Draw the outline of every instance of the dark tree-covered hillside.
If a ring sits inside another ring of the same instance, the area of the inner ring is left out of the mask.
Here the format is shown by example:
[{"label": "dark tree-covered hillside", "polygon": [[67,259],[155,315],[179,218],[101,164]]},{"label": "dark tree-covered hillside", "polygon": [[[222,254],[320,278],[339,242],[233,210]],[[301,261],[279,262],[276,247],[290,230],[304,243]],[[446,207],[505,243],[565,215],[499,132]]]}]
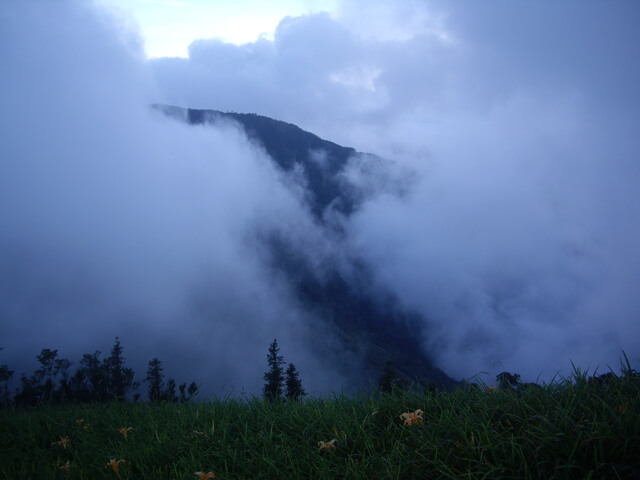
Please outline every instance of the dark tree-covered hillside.
[{"label": "dark tree-covered hillside", "polygon": [[[283,236],[265,234],[264,242],[268,247],[268,261],[271,267],[289,285],[301,307],[322,320],[332,331],[338,349],[350,352],[362,360],[359,388],[366,388],[375,384],[386,360],[390,359],[402,378],[435,384],[440,388],[452,388],[457,383],[434,365],[422,348],[424,319],[400,307],[391,293],[380,290],[375,292],[370,289],[371,279],[367,266],[357,258],[342,258],[343,265],[323,265],[321,276],[316,272],[317,267],[299,247]],[[303,171],[308,183],[309,207],[320,226],[328,230],[336,227],[324,222],[324,214],[329,207],[349,217],[357,207],[359,199],[346,187],[339,174],[346,168],[349,159],[357,151],[325,140],[292,124],[255,114],[226,113],[215,110],[187,109],[163,105],[154,105],[155,109],[184,122],[201,125],[232,121],[240,125],[251,139],[262,146],[279,169],[288,172],[295,168]],[[380,161],[379,157],[370,154],[366,159]],[[354,371],[352,365],[345,369],[345,374]],[[340,235],[339,231],[332,230],[331,235]],[[321,348],[312,343],[309,348]]]}]

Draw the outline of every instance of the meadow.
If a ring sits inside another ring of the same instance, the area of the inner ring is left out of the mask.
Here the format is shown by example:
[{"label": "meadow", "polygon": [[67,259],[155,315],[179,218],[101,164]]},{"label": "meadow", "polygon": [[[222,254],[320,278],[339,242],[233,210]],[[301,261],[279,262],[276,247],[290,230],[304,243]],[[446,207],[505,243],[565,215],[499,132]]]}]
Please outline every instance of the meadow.
[{"label": "meadow", "polygon": [[206,402],[178,404],[166,402],[71,404],[27,409],[7,408],[0,410],[0,477],[10,479],[281,479],[285,478],[344,479],[491,479],[496,478],[529,479],[623,479],[640,478],[640,375],[629,369],[623,376],[607,375],[592,380],[579,372],[570,380],[560,380],[544,386],[530,385],[517,388],[489,388],[472,384],[448,393],[430,393],[398,390],[391,394],[376,393],[357,397],[308,398],[289,402],[270,402],[259,398],[215,399]]}]

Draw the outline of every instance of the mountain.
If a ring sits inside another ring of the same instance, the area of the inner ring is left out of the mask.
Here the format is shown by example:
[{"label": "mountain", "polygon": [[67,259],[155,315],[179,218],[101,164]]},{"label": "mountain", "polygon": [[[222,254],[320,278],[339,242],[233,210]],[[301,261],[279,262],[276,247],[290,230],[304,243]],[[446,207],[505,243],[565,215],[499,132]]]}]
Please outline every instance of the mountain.
[{"label": "mountain", "polygon": [[[252,113],[248,114],[210,110],[185,109],[178,107],[155,104],[155,108],[172,117],[194,125],[213,124],[230,120],[242,126],[248,137],[262,145],[267,153],[279,168],[288,173],[297,167],[303,172],[311,198],[310,207],[315,216],[320,220],[325,209],[329,206],[344,214],[349,214],[354,210],[357,199],[353,192],[346,189],[340,175],[343,171],[349,158],[357,153],[353,148],[340,146],[301,129],[295,125]],[[361,154],[369,157],[373,160],[375,156],[368,154]]]},{"label": "mountain", "polygon": [[[457,383],[434,365],[422,349],[420,343],[424,323],[420,317],[402,309],[390,293],[370,288],[371,280],[367,265],[360,259],[350,258],[347,265],[329,265],[321,276],[317,275],[311,262],[285,238],[275,236],[265,240],[269,243],[271,268],[285,280],[295,294],[301,307],[321,318],[340,344],[340,349],[362,359],[360,385],[364,388],[377,381],[386,361],[391,360],[400,375],[409,380],[426,379],[443,388],[450,388]],[[163,105],[152,105],[155,109],[175,119],[193,125],[214,125],[220,122],[234,122],[243,128],[249,138],[262,146],[277,167],[285,172],[300,171],[304,173],[307,200],[310,210],[322,228],[333,229],[340,228],[325,221],[326,213],[331,210],[347,217],[357,209],[363,197],[344,180],[343,175],[350,159],[357,155],[361,161],[378,164],[385,161],[376,155],[358,153],[355,149],[338,145],[305,131],[294,125],[256,114],[228,113],[215,110],[200,110]],[[353,373],[353,365],[344,365],[345,373]],[[310,348],[323,349],[319,343]]]}]

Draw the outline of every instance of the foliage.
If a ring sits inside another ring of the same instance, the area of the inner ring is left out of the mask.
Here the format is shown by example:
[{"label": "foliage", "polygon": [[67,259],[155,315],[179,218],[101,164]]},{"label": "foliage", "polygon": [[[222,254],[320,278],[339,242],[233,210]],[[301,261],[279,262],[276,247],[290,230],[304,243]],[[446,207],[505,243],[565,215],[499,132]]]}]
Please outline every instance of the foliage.
[{"label": "foliage", "polygon": [[[4,407],[10,405],[11,398],[8,385],[15,371],[9,369],[7,365],[0,365],[0,407]],[[0,347],[0,351],[4,348]]]},{"label": "foliage", "polygon": [[115,343],[111,351],[111,355],[105,362],[105,367],[108,380],[109,378],[111,392],[118,401],[124,401],[128,392],[133,388],[137,388],[138,384],[133,380],[134,374],[133,369],[125,367],[125,360],[123,356],[123,349],[117,336]]},{"label": "foliage", "polygon": [[[0,365],[0,408],[12,405],[20,407],[35,407],[47,404],[102,402],[113,400],[123,402],[140,386],[140,382],[134,380],[135,372],[126,365],[123,349],[117,336],[109,357],[100,360],[100,350],[90,354],[83,354],[73,375],[69,373],[72,362],[64,358],[58,358],[58,350],[43,349],[37,357],[40,367],[30,376],[22,375],[20,379],[21,386],[12,399],[8,385],[13,373],[6,365]],[[185,383],[178,386],[178,394],[175,380],[170,379],[165,387],[161,373],[162,369],[160,361],[155,359],[160,376],[158,393],[151,387],[152,399],[175,402],[187,402],[197,395],[199,388],[194,381],[189,386]],[[136,394],[132,396],[136,401],[140,394]]]},{"label": "foliage", "polygon": [[97,401],[104,401],[110,398],[108,387],[107,375],[107,371],[104,363],[100,361],[99,357],[101,352],[97,351],[92,354],[83,354],[82,358],[79,363],[79,367],[71,379],[71,399],[82,402]]},{"label": "foliage", "polygon": [[145,380],[148,384],[148,399],[153,402],[157,402],[162,401],[175,403],[180,402],[188,402],[193,396],[197,395],[199,388],[197,384],[193,381],[188,388],[185,382],[179,386],[180,396],[178,397],[176,391],[176,383],[174,379],[169,379],[165,386],[162,363],[159,359],[155,358],[149,362],[148,367],[147,376]]},{"label": "foliage", "polygon": [[289,400],[295,400],[301,397],[307,395],[302,385],[302,383],[299,377],[299,373],[293,363],[290,363],[286,371],[286,398]]},{"label": "foliage", "polygon": [[502,372],[496,376],[496,380],[499,386],[504,389],[513,388],[517,388],[520,383],[520,374],[512,374],[508,372]]},{"label": "foliage", "polygon": [[148,385],[148,399],[153,402],[162,400],[165,395],[164,386],[164,378],[162,365],[160,360],[155,358],[149,361],[147,375],[145,379]]},{"label": "foliage", "polygon": [[265,383],[263,389],[263,395],[265,399],[272,401],[281,400],[284,381],[283,368],[284,361],[283,357],[278,355],[280,349],[278,346],[277,339],[274,340],[269,347],[267,358],[269,369],[264,375]]},{"label": "foliage", "polygon": [[386,361],[386,362],[382,373],[378,379],[378,391],[385,393],[391,393],[395,390],[405,390],[408,386],[406,380],[400,377],[391,360]]},{"label": "foliage", "polygon": [[278,401],[282,400],[283,389],[286,384],[286,391],[285,395],[287,400],[295,400],[306,395],[300,379],[299,374],[294,364],[290,363],[286,371],[286,383],[283,366],[285,364],[283,356],[278,355],[279,347],[276,338],[268,348],[267,360],[269,368],[263,377],[265,381],[263,389],[263,398],[269,401]]},{"label": "foliage", "polygon": [[461,389],[448,393],[425,394],[410,390],[356,397],[307,398],[296,402],[272,402],[261,399],[216,399],[208,402],[187,404],[110,402],[101,404],[52,406],[36,410],[8,409],[0,410],[0,448],[4,455],[0,468],[0,478],[154,478],[175,479],[194,478],[195,471],[218,479],[333,478],[368,479],[462,478],[469,479],[504,478],[533,479],[640,478],[637,453],[640,449],[640,376],[634,373],[607,377],[606,385],[590,381],[582,374],[534,389]]},{"label": "foliage", "polygon": [[[70,363],[67,359],[57,359],[57,350],[43,349],[37,357],[40,366],[31,377],[21,376],[21,380],[22,388],[16,397],[16,403],[24,405],[35,405],[43,403],[50,403],[58,401],[63,397],[66,390],[66,383],[68,379],[67,373]],[[60,389],[56,389],[57,381],[57,377],[62,372],[63,384]]]}]

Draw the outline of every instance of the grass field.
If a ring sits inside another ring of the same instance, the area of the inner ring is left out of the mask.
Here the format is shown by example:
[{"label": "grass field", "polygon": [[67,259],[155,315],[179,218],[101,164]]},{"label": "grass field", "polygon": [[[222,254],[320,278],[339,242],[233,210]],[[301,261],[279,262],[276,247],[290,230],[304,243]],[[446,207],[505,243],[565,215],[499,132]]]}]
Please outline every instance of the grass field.
[{"label": "grass field", "polygon": [[401,392],[352,398],[338,397],[272,404],[259,399],[230,399],[188,404],[152,403],[117,403],[47,407],[32,410],[0,409],[0,477],[10,479],[182,479],[207,478],[230,479],[349,479],[512,478],[561,479],[640,478],[640,376],[631,371],[603,382],[588,381],[584,375],[542,387],[496,390],[477,387],[446,393]]}]

